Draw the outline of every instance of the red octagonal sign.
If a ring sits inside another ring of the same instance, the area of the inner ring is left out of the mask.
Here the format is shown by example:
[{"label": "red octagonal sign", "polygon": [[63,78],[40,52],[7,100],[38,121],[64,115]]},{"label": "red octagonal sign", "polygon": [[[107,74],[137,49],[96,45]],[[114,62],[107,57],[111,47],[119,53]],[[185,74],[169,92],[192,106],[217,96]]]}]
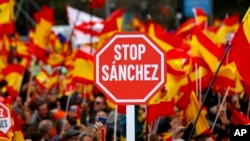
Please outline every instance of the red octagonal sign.
[{"label": "red octagonal sign", "polygon": [[7,133],[11,127],[11,118],[10,111],[8,107],[2,103],[0,103],[0,131],[5,134],[7,134]]},{"label": "red octagonal sign", "polygon": [[162,88],[166,80],[165,73],[165,57],[164,52],[149,36],[144,33],[138,32],[121,32],[113,35],[95,54],[95,85],[105,94],[112,99],[115,103],[120,104],[144,104],[161,88]]}]

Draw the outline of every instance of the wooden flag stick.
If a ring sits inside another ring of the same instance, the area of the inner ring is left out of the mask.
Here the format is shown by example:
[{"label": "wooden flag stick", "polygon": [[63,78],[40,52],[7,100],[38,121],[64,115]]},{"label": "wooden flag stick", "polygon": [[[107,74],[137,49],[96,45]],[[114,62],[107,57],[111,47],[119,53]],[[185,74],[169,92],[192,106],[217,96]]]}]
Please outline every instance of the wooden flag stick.
[{"label": "wooden flag stick", "polygon": [[226,98],[229,92],[230,87],[227,87],[226,91],[221,104],[220,105],[220,106],[215,119],[212,126],[211,131],[213,133],[214,128],[216,124],[221,110],[224,105]]},{"label": "wooden flag stick", "polygon": [[33,66],[34,68],[34,64],[36,60],[34,59],[33,58],[31,62],[30,66],[31,64],[30,69],[30,74],[28,84],[27,91],[27,95],[26,102],[29,102],[30,98],[30,96],[32,88],[33,84],[32,86],[32,81],[34,73]]},{"label": "wooden flag stick", "polygon": [[224,53],[220,63],[219,64],[218,69],[217,67],[216,71],[213,76],[210,82],[205,94],[202,102],[197,115],[194,122],[194,125],[191,130],[189,137],[187,141],[190,141],[192,138],[194,132],[194,128],[195,128],[197,123],[203,107],[205,103],[206,99],[210,89],[211,89],[214,82],[223,63],[227,55],[231,48],[231,45],[228,43],[225,53]]}]

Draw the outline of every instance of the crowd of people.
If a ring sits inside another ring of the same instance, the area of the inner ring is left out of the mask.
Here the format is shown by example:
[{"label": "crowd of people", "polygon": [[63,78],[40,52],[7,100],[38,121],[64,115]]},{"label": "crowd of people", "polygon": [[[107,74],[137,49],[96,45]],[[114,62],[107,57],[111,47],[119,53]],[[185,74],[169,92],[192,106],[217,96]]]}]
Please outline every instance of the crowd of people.
[{"label": "crowd of people", "polygon": [[[21,93],[15,100],[13,104],[13,109],[19,116],[23,135],[25,140],[30,141],[97,141],[101,140],[110,141],[118,141],[126,140],[126,115],[123,113],[115,113],[118,111],[113,108],[115,107],[110,107],[104,94],[95,87],[93,86],[92,93],[95,99],[88,99],[80,93],[76,91],[70,96],[66,96],[58,97],[57,91],[50,91],[44,92],[35,85],[31,84],[33,88],[29,98],[27,98],[25,94],[27,91],[24,84]],[[198,141],[210,141],[214,140],[219,141],[224,141],[229,139],[230,131],[229,127],[233,124],[232,122],[230,108],[235,108],[247,117],[249,113],[249,98],[245,93],[243,96],[235,95],[231,95],[227,96],[225,103],[222,103],[223,97],[210,91],[204,104],[207,120],[210,126],[210,132],[213,127],[212,133],[207,132],[199,135],[194,134],[191,140]],[[146,105],[137,105],[139,119],[140,124],[136,124],[136,141],[143,141],[147,140],[154,141],[166,141],[170,140],[179,141],[187,141],[190,137],[191,130],[192,130],[194,121],[191,121],[188,125],[183,114],[183,110],[176,105],[173,107],[162,107],[162,110],[169,110],[169,108],[174,108],[176,114],[171,116],[159,117],[157,121],[159,123],[153,131],[146,119],[147,114]],[[99,116],[107,119],[105,125],[98,120]],[[115,114],[117,114],[117,121],[115,121]],[[117,123],[116,128],[115,128],[115,122]],[[169,132],[171,136],[167,136]]]}]

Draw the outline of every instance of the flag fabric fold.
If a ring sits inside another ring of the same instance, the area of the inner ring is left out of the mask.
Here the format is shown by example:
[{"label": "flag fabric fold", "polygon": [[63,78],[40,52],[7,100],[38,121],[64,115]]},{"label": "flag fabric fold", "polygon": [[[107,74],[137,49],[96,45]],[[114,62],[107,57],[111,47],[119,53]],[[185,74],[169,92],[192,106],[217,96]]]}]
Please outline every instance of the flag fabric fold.
[{"label": "flag fabric fold", "polygon": [[77,82],[86,84],[91,83],[93,82],[94,78],[94,69],[93,56],[86,53],[80,50],[78,50],[75,56],[74,62],[74,66],[72,72],[72,79],[73,83],[77,83]]},{"label": "flag fabric fold", "polygon": [[13,65],[8,65],[7,67],[2,70],[3,76],[4,74],[5,79],[7,82],[7,90],[10,96],[15,99],[19,94],[20,88],[21,90],[21,85],[24,72],[24,67],[18,64],[11,64]]},{"label": "flag fabric fold", "polygon": [[234,36],[232,41],[230,54],[231,52],[235,62],[235,63],[239,73],[245,82],[250,86],[250,77],[248,69],[249,71],[250,69],[250,61],[249,57],[250,51],[250,7],[248,10],[249,12],[246,13],[244,20],[239,27]]}]

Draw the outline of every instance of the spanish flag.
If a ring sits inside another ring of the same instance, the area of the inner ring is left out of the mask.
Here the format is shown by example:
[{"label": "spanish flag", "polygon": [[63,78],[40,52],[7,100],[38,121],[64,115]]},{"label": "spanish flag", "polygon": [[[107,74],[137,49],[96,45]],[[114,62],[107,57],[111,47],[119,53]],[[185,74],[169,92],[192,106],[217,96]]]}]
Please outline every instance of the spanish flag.
[{"label": "spanish flag", "polygon": [[176,30],[174,34],[179,37],[186,38],[187,36],[188,35],[192,33],[192,30],[193,28],[196,24],[196,22],[194,18],[191,18],[189,19],[180,25]]},{"label": "spanish flag", "polygon": [[20,88],[21,90],[21,85],[23,77],[24,71],[24,67],[18,64],[12,64],[8,66],[2,70],[3,75],[5,76],[5,80],[7,81],[7,90],[9,94],[12,98],[16,98],[19,94]]},{"label": "spanish flag", "polygon": [[17,114],[16,112],[12,110],[11,114],[12,116],[12,123],[13,121],[12,125],[12,129],[14,134],[13,141],[24,141],[23,133],[22,132],[21,128],[20,119],[19,119]]},{"label": "spanish flag", "polygon": [[116,32],[118,31],[122,31],[122,27],[123,19],[124,10],[125,9],[121,8],[115,11],[105,20],[103,29],[102,30],[99,37],[99,40],[97,48],[100,48],[106,41],[108,39]]},{"label": "spanish flag", "polygon": [[250,60],[249,56],[250,52],[250,8],[249,8],[243,20],[233,38],[231,46],[231,52],[235,62],[237,68],[244,81],[250,86],[250,76],[249,72],[250,68]]},{"label": "spanish flag", "polygon": [[0,34],[11,34],[15,32],[15,28],[14,13],[14,7],[15,3],[14,0],[0,0],[0,18],[1,16],[0,21]]},{"label": "spanish flag", "polygon": [[239,26],[239,14],[235,14],[233,15],[232,15],[228,17],[226,17],[223,21],[221,26],[216,33],[215,36],[214,40],[217,44],[222,45],[224,44],[225,45],[229,38],[229,35],[232,33],[236,32]]},{"label": "spanish flag", "polygon": [[233,125],[247,125],[245,124],[249,125],[250,123],[249,117],[248,119],[246,115],[244,115],[244,114],[233,107],[230,107],[232,122]]},{"label": "spanish flag", "polygon": [[223,49],[218,47],[218,46],[211,41],[201,30],[201,29],[197,27],[193,29],[193,33],[192,38],[190,43],[191,47],[191,54],[196,57],[200,57],[204,59],[204,60],[207,64],[212,72],[215,72],[217,65],[222,57],[223,53]]},{"label": "spanish flag", "polygon": [[94,59],[92,55],[86,53],[80,50],[78,50],[75,56],[74,66],[72,71],[73,83],[81,83],[88,84],[93,82],[94,78],[94,66],[93,59]]},{"label": "spanish flag", "polygon": [[35,82],[44,92],[48,87],[48,82],[50,78],[49,77],[49,73],[43,68],[42,68],[35,78]]},{"label": "spanish flag", "polygon": [[173,35],[169,34],[166,30],[167,29],[165,29],[156,23],[155,23],[152,21],[150,21],[146,29],[147,32],[150,37],[155,41],[156,41],[161,48],[166,52],[167,52],[172,49],[178,47],[178,46],[181,42],[181,39],[177,40],[179,39],[177,38]]},{"label": "spanish flag", "polygon": [[[185,111],[186,117],[188,121],[192,121],[196,119],[197,117],[198,112],[200,107],[200,104],[195,93],[193,92],[191,92],[189,99],[190,97],[190,103],[188,105],[186,110]],[[205,115],[205,111],[203,109],[199,117],[199,118],[195,127],[195,131],[196,135],[199,135],[203,133],[212,133],[209,131],[211,131],[207,120]]]},{"label": "spanish flag", "polygon": [[49,65],[53,68],[60,66],[63,64],[64,58],[61,54],[52,52],[51,51],[48,55],[47,61],[45,63]]},{"label": "spanish flag", "polygon": [[[147,113],[147,121],[150,122],[154,121],[156,119],[161,116],[166,116],[175,115],[174,107],[174,103],[175,104],[173,95],[171,95],[167,94],[167,91],[163,88],[162,90],[158,91],[158,93],[150,99],[149,104],[148,102]],[[162,107],[168,107],[167,109],[163,110]]]},{"label": "spanish flag", "polygon": [[192,9],[193,11],[195,20],[197,25],[202,24],[205,22],[206,24],[208,21],[208,17],[205,11],[203,11],[205,10],[199,7],[194,8]]}]

